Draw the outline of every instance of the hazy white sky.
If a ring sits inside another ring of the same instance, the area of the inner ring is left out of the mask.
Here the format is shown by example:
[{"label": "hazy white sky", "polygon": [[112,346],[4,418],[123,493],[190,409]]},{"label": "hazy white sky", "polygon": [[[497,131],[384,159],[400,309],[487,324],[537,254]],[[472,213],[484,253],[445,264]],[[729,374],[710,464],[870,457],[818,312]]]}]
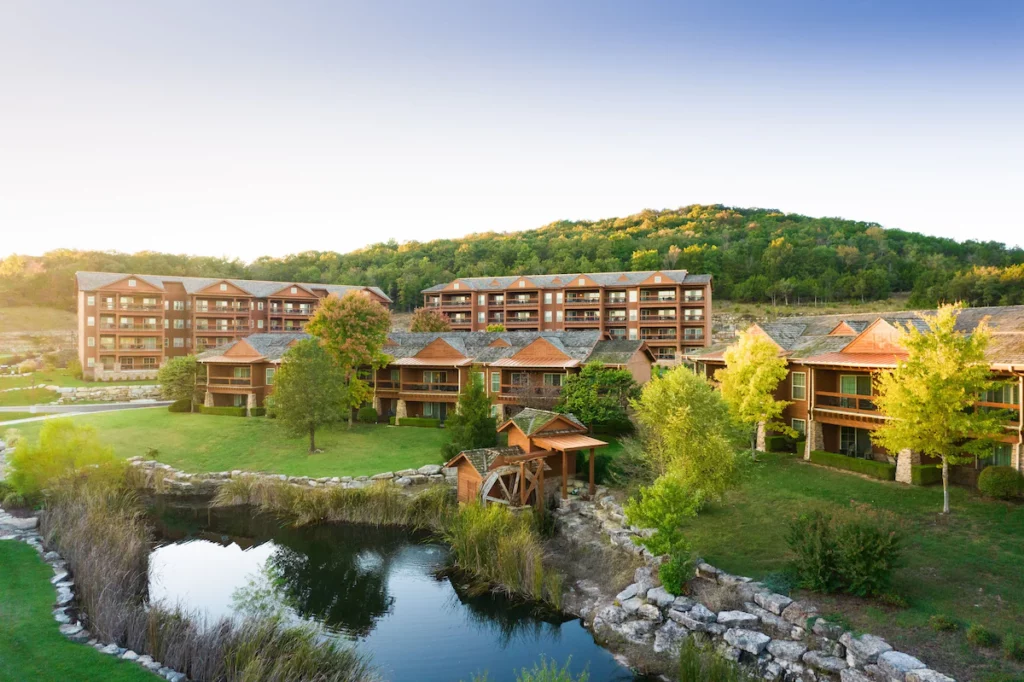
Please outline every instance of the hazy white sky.
[{"label": "hazy white sky", "polygon": [[1020,202],[1024,178],[1024,2],[741,0],[714,3],[598,2],[216,2],[185,0],[111,2],[0,0],[0,255],[41,252],[57,247],[181,252],[251,258],[312,249],[346,251],[378,241],[453,237],[476,231],[528,229],[559,219],[600,218],[699,202],[768,207],[814,215],[839,216],[960,239],[992,239],[1024,246]]}]

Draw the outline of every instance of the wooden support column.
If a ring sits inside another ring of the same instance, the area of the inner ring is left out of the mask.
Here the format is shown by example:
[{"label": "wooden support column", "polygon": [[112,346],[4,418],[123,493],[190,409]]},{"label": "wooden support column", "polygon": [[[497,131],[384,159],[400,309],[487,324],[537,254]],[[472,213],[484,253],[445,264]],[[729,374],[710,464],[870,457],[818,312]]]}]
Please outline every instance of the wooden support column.
[{"label": "wooden support column", "polygon": [[544,495],[544,471],[545,463],[543,458],[537,460],[537,464],[538,470],[537,474],[539,478],[538,483],[537,506],[538,510],[542,509],[545,502]]},{"label": "wooden support column", "polygon": [[520,506],[525,506],[526,494],[528,483],[525,473],[526,465],[521,462],[520,465]]},{"label": "wooden support column", "polygon": [[567,461],[567,454],[564,449],[562,452],[562,486],[561,495],[562,499],[568,499],[568,484]]},{"label": "wooden support column", "polygon": [[591,447],[589,454],[589,486],[588,491],[591,498],[593,498],[595,491],[595,448]]}]

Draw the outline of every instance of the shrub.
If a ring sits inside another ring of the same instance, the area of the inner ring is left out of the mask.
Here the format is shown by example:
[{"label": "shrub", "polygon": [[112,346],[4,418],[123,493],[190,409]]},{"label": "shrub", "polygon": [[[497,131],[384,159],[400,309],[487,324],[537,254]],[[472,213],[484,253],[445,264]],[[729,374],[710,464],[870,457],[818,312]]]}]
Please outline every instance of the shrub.
[{"label": "shrub", "polygon": [[998,635],[979,624],[972,624],[967,628],[966,637],[969,643],[977,647],[981,647],[990,648],[999,645],[999,639]]},{"label": "shrub", "polygon": [[98,477],[109,475],[117,478],[123,471],[125,464],[114,456],[113,449],[104,445],[93,428],[76,424],[68,419],[57,419],[44,422],[37,442],[21,441],[10,458],[10,485],[30,502],[39,497],[43,491],[57,482],[87,467],[97,467]]},{"label": "shrub", "polygon": [[175,400],[171,405],[168,406],[168,411],[174,413],[188,413],[192,411],[192,401],[188,399]]},{"label": "shrub", "polygon": [[403,417],[397,420],[397,424],[400,426],[409,426],[429,428],[440,428],[440,420],[435,418],[411,417]]},{"label": "shrub", "polygon": [[213,407],[202,405],[204,406],[199,406],[199,412],[203,414],[210,415],[246,417],[246,408],[242,407]]},{"label": "shrub", "polygon": [[805,452],[806,440],[798,440],[795,444],[795,453],[802,456]]},{"label": "shrub", "polygon": [[396,417],[394,416],[389,416],[388,421],[389,425],[393,426],[396,425]]},{"label": "shrub", "polygon": [[72,358],[66,363],[66,368],[71,376],[77,379],[83,379],[83,371],[81,363],[77,358]]},{"label": "shrub", "polygon": [[[594,459],[595,483],[600,484],[604,484],[612,481],[612,468],[615,458],[611,455],[600,450],[595,452]],[[589,476],[589,452],[581,450],[576,452],[576,470],[581,477],[586,478]]]},{"label": "shrub", "polygon": [[782,571],[777,571],[766,574],[760,581],[763,586],[773,592],[779,594],[788,595],[799,585],[799,577],[793,570],[784,570]]},{"label": "shrub", "polygon": [[23,508],[27,506],[26,498],[21,494],[17,492],[9,492],[2,497],[2,506],[6,509]]},{"label": "shrub", "polygon": [[687,582],[693,574],[694,562],[692,554],[689,550],[689,546],[684,541],[677,546],[667,562],[661,564],[659,568],[659,577],[664,588],[673,595],[680,595],[684,593],[684,589]]},{"label": "shrub", "polygon": [[959,627],[958,623],[954,620],[942,614],[937,614],[930,617],[928,621],[929,627],[938,632],[949,632],[956,631]]},{"label": "shrub", "polygon": [[588,682],[590,677],[588,672],[584,671],[577,677],[572,674],[569,668],[571,661],[571,656],[561,668],[553,661],[549,661],[542,656],[540,663],[536,664],[529,670],[523,668],[516,678],[516,682]]},{"label": "shrub", "polygon": [[978,478],[977,485],[980,492],[985,495],[997,499],[1009,499],[1020,495],[1024,489],[1024,477],[1010,466],[989,466],[982,471]]},{"label": "shrub", "polygon": [[878,598],[882,603],[893,608],[900,609],[906,609],[910,607],[910,603],[907,598],[900,594],[895,592],[887,592],[882,594]]},{"label": "shrub", "polygon": [[873,596],[882,594],[889,584],[893,570],[898,565],[901,553],[901,537],[891,524],[862,516],[839,520],[819,511],[796,517],[791,521],[786,539],[795,556],[793,567],[803,587],[822,592],[844,591],[859,596]]},{"label": "shrub", "polygon": [[1020,662],[1024,661],[1024,637],[1016,635],[1012,633],[1008,633],[1003,637],[1002,648],[1004,657],[1009,660]]},{"label": "shrub", "polygon": [[812,463],[850,471],[866,475],[881,480],[895,480],[896,465],[883,462],[861,459],[839,454],[820,451],[812,451],[810,457]]},{"label": "shrub", "polygon": [[697,637],[691,636],[686,638],[682,645],[680,653],[679,676],[679,682],[755,682],[758,678],[749,672],[739,664],[727,659],[719,652],[709,645],[702,642],[698,644]]},{"label": "shrub", "polygon": [[376,409],[370,405],[365,405],[360,407],[357,414],[357,418],[359,422],[369,424],[376,423],[378,418],[378,414]]},{"label": "shrub", "polygon": [[790,444],[792,440],[783,435],[772,435],[765,438],[766,452],[783,452],[792,451]]},{"label": "shrub", "polygon": [[267,411],[265,407],[255,407],[250,409],[250,416],[255,417],[262,417],[266,415]]},{"label": "shrub", "polygon": [[938,466],[932,465],[911,465],[911,481],[913,485],[925,486],[932,485],[941,484],[942,480],[942,475],[941,470]]}]

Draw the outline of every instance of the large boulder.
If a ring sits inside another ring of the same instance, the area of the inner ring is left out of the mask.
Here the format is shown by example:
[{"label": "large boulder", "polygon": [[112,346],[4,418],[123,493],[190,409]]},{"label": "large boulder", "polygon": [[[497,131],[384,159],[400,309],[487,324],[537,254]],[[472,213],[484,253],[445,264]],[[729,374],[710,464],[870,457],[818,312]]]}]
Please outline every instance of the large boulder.
[{"label": "large boulder", "polygon": [[717,615],[712,611],[703,605],[698,603],[690,610],[689,615],[695,620],[707,623],[717,622]]},{"label": "large boulder", "polygon": [[648,591],[646,597],[648,601],[660,608],[664,608],[675,603],[676,597],[668,592],[664,587],[657,587]]},{"label": "large boulder", "polygon": [[923,669],[910,671],[906,675],[906,682],[956,682],[955,679],[930,669]]},{"label": "large boulder", "polygon": [[770,638],[762,633],[750,630],[735,628],[727,630],[724,634],[724,638],[727,643],[736,648],[751,654],[758,657],[766,648],[770,641]]},{"label": "large boulder", "polygon": [[834,674],[838,674],[847,668],[847,662],[840,658],[826,655],[825,653],[817,651],[809,651],[803,655],[803,662],[811,667],[826,673]]},{"label": "large boulder", "polygon": [[637,615],[641,618],[656,622],[662,622],[662,615],[660,609],[652,604],[648,603],[640,606],[637,611]]},{"label": "large boulder", "polygon": [[441,465],[428,464],[420,467],[417,471],[418,474],[427,476],[440,474],[442,469]]},{"label": "large boulder", "polygon": [[862,667],[868,664],[873,664],[877,662],[880,655],[893,649],[883,638],[868,634],[856,636],[849,632],[845,632],[839,640],[847,648],[847,662],[850,667]]},{"label": "large boulder", "polygon": [[639,585],[635,583],[632,583],[617,594],[615,598],[620,603],[632,598],[637,597],[639,590]]},{"label": "large boulder", "polygon": [[767,651],[774,657],[779,660],[795,662],[800,661],[802,657],[807,651],[807,646],[799,642],[779,640],[772,640],[767,646]]},{"label": "large boulder", "polygon": [[627,614],[631,615],[635,614],[639,611],[640,607],[645,605],[645,603],[640,597],[633,597],[621,602],[621,607]]},{"label": "large boulder", "polygon": [[660,627],[655,633],[654,645],[653,646],[655,653],[668,653],[673,655],[677,655],[683,639],[687,636],[688,632],[684,627],[670,620]]},{"label": "large boulder", "polygon": [[907,674],[912,671],[926,669],[927,666],[922,662],[914,657],[898,651],[888,651],[879,655],[877,663],[882,670],[889,678],[891,682],[905,682]]},{"label": "large boulder", "polygon": [[641,644],[647,644],[650,640],[655,628],[657,624],[652,621],[644,620],[630,620],[612,627],[613,630],[626,639],[634,643]]},{"label": "large boulder", "polygon": [[757,627],[759,620],[757,616],[743,611],[723,611],[717,614],[717,622],[722,625],[728,628],[737,628],[748,629]]},{"label": "large boulder", "polygon": [[792,599],[784,595],[768,592],[756,593],[753,598],[755,603],[759,606],[769,611],[775,615],[781,615],[786,607],[793,603]]}]

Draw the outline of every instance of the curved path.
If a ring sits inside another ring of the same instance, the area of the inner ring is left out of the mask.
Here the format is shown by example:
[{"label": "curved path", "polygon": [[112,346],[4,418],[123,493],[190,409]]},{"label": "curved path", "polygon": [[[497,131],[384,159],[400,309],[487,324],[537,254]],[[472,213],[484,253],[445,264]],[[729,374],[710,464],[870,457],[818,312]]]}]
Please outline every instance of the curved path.
[{"label": "curved path", "polygon": [[0,415],[6,412],[37,414],[41,416],[2,422],[0,427],[3,427],[60,416],[72,416],[89,413],[163,407],[169,406],[172,401],[148,401],[146,402],[107,403],[80,405],[71,404],[63,405],[54,405],[6,406],[0,407]]}]

